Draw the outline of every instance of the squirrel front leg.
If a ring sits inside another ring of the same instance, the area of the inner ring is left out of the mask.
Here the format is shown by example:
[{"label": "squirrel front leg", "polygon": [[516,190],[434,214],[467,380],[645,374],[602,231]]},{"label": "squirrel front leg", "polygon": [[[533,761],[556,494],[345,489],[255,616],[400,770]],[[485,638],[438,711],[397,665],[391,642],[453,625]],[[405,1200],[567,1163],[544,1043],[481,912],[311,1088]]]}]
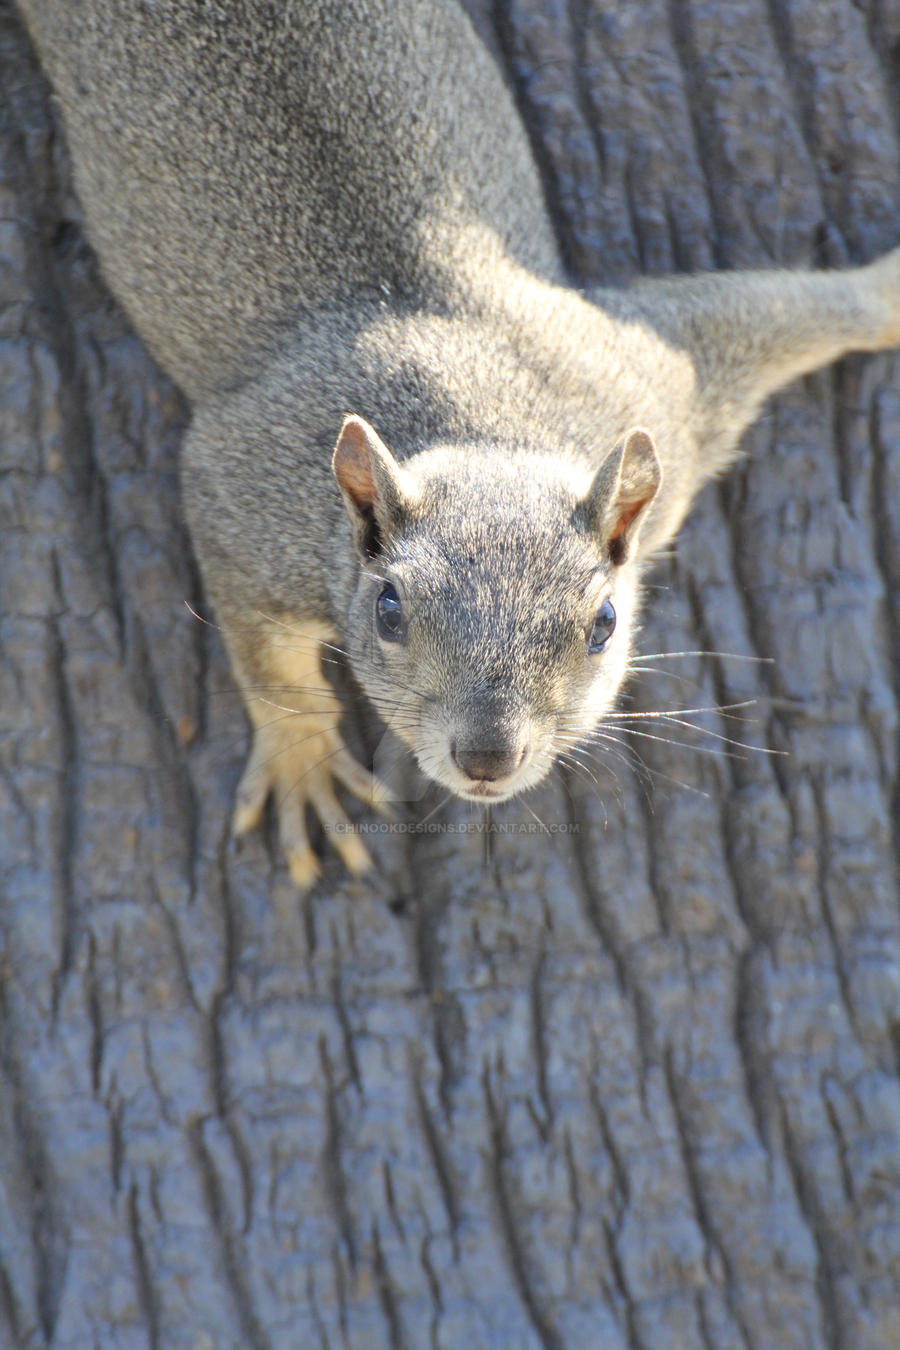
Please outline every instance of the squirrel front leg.
[{"label": "squirrel front leg", "polygon": [[321,868],[308,839],[305,812],[310,806],[329,834],[330,840],[350,872],[358,876],[372,864],[369,854],[355,833],[335,793],[337,782],[368,804],[384,811],[385,792],[378,780],[354,759],[337,728],[342,709],[336,695],[321,671],[322,651],[333,647],[337,636],[331,626],[316,619],[299,620],[259,619],[251,634],[236,626],[223,629],[253,729],[251,750],[236,793],[232,832],[239,837],[258,826],[268,797],[273,796],[278,815],[280,840],[293,880],[303,891],[313,884]]},{"label": "squirrel front leg", "polygon": [[900,345],[900,249],[896,249],[874,263],[841,271],[804,272],[780,270],[714,273],[640,282],[628,292],[626,302],[668,343],[689,353],[696,376],[694,404],[697,438],[706,459],[700,468],[705,478],[728,464],[741,433],[754,420],[766,398],[790,381],[827,364],[852,351],[874,351]]}]

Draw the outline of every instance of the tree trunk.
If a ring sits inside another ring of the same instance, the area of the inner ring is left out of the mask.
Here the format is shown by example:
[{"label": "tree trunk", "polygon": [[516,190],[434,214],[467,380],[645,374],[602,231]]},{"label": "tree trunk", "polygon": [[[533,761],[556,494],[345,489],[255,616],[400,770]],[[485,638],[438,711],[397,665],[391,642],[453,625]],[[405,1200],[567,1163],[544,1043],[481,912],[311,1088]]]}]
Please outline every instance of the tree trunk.
[{"label": "tree trunk", "polygon": [[[638,667],[623,709],[672,715],[631,720],[592,762],[496,813],[491,855],[468,807],[447,802],[416,832],[372,837],[378,873],[353,883],[326,847],[326,881],[298,901],[269,831],[235,851],[227,821],[248,731],[199,582],[177,502],[177,449],[186,411],[106,293],[71,194],[59,124],[21,27],[5,0],[0,10],[0,520],[0,1343],[4,1348],[206,1350],[897,1350],[900,1342],[900,910],[898,906],[897,710],[900,688],[900,367],[894,357],[854,358],[793,388],[768,409],[738,470],[703,495],[677,545],[652,576],[640,649]],[[863,262],[898,241],[898,0],[593,0],[471,0],[477,24],[508,73],[531,133],[572,275],[585,286],[680,269]]]}]

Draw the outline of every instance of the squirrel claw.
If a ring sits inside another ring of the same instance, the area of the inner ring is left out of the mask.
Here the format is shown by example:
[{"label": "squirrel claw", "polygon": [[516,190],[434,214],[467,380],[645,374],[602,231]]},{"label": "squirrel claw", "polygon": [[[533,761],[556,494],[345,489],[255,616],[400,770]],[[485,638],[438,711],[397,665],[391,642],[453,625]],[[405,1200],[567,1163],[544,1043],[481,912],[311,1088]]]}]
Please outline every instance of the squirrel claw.
[{"label": "squirrel claw", "polygon": [[307,844],[304,849],[286,853],[290,875],[296,886],[304,893],[312,887],[320,874],[321,867],[311,847]]},{"label": "squirrel claw", "polygon": [[398,817],[397,813],[390,804],[388,787],[377,776],[366,769],[343,746],[335,756],[332,768],[333,775],[361,801],[370,806],[387,820],[396,821]]},{"label": "squirrel claw", "polygon": [[322,718],[313,730],[311,717],[306,717],[299,737],[296,726],[281,720],[256,726],[251,751],[236,792],[232,831],[237,838],[258,827],[269,794],[274,795],[279,817],[279,838],[294,883],[305,892],[316,882],[322,868],[308,840],[305,812],[309,806],[319,818],[330,841],[350,873],[357,877],[369,869],[373,861],[336,796],[333,785],[334,779],[383,814],[394,814],[385,800],[386,790],[377,778],[356,762],[345,746],[331,718]]}]

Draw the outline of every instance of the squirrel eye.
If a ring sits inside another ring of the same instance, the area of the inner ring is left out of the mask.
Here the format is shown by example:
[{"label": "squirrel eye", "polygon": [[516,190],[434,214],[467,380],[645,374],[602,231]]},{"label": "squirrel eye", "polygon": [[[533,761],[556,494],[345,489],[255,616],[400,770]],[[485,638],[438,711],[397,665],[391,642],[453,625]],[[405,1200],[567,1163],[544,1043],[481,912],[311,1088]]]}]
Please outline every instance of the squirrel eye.
[{"label": "squirrel eye", "polygon": [[389,583],[384,586],[376,602],[376,618],[379,634],[385,641],[400,641],[403,637],[403,618],[401,604],[395,588]]},{"label": "squirrel eye", "polygon": [[616,615],[615,610],[610,600],[606,599],[598,611],[588,637],[588,654],[596,654],[602,651],[611,637],[616,625]]}]

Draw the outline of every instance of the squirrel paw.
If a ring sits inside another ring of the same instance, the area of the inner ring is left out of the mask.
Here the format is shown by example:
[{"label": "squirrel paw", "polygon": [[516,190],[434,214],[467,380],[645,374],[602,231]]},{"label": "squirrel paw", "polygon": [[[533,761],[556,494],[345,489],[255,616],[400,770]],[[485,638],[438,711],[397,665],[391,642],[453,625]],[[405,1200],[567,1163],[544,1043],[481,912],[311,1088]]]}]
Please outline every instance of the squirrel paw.
[{"label": "squirrel paw", "polygon": [[280,840],[293,881],[304,891],[314,884],[321,866],[309,842],[306,827],[306,807],[314,809],[330,840],[351,874],[360,875],[371,866],[371,858],[334,793],[335,780],[386,816],[391,816],[383,784],[353,758],[336,727],[336,714],[299,711],[297,717],[285,717],[256,727],[248,761],[237,789],[232,829],[238,837],[258,826],[268,795],[273,794],[278,811]]}]

